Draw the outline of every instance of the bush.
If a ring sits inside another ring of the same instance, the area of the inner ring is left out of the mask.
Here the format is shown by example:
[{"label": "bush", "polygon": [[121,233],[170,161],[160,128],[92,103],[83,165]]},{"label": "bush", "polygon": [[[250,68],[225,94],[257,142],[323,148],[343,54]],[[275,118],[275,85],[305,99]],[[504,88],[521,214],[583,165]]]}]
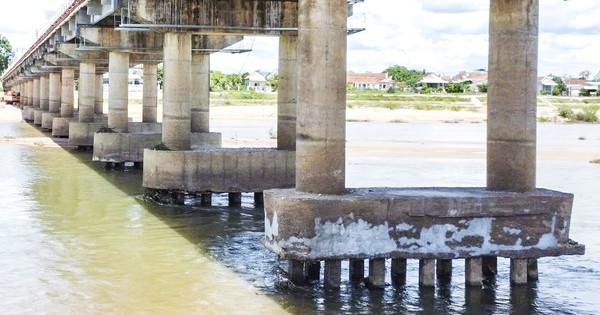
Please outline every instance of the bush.
[{"label": "bush", "polygon": [[559,116],[566,119],[571,119],[573,115],[573,111],[570,107],[565,105],[561,105],[558,109],[558,116]]},{"label": "bush", "polygon": [[598,117],[596,114],[599,108],[599,106],[588,106],[583,109],[583,112],[577,112],[575,116],[575,120],[579,121],[588,122],[598,122]]},{"label": "bush", "polygon": [[434,89],[428,86],[423,86],[420,91],[421,94],[429,94],[433,93]]},{"label": "bush", "polygon": [[392,86],[387,89],[387,93],[392,94],[396,93],[396,88]]}]

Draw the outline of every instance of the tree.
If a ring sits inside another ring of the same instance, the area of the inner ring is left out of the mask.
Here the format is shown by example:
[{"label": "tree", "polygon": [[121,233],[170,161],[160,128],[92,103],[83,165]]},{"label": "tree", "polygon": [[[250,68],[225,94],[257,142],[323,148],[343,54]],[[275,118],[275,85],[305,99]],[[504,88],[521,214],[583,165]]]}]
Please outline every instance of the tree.
[{"label": "tree", "polygon": [[404,82],[407,86],[412,87],[416,87],[417,83],[425,73],[425,70],[420,71],[416,70],[410,70],[403,66],[396,65],[388,68],[383,73],[387,73],[391,78],[397,82]]},{"label": "tree", "polygon": [[446,91],[449,93],[463,93],[468,90],[469,90],[469,84],[465,83],[449,83],[446,87]]},{"label": "tree", "polygon": [[562,79],[562,78],[556,76],[551,79],[556,83],[557,83],[557,86],[553,88],[552,93],[553,95],[557,96],[563,94],[561,93],[567,91],[567,86]]},{"label": "tree", "polygon": [[14,52],[12,51],[12,47],[10,43],[7,38],[1,35],[0,36],[0,73],[2,73],[7,69],[9,64],[12,60],[14,56]]},{"label": "tree", "polygon": [[268,84],[270,85],[273,92],[277,91],[279,83],[279,79],[277,74],[273,74],[272,76],[271,74],[267,80]]},{"label": "tree", "polygon": [[161,90],[163,88],[164,76],[164,67],[162,63],[158,65],[157,70],[157,82]]},{"label": "tree", "polygon": [[580,79],[587,80],[589,77],[591,73],[589,70],[585,70],[581,72],[580,71],[579,78]]},{"label": "tree", "polygon": [[488,89],[488,83],[486,83],[488,82],[477,85],[478,91],[482,93],[487,93]]}]

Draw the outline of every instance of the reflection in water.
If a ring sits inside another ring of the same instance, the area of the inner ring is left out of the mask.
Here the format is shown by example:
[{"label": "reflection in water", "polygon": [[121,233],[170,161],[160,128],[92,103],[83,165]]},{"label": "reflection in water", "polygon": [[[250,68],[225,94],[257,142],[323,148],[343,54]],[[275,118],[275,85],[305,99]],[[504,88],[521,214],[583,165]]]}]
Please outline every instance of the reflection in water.
[{"label": "reflection in water", "polygon": [[[406,282],[393,285],[388,272],[385,290],[367,290],[363,284],[353,285],[348,280],[348,262],[342,264],[343,281],[340,290],[328,290],[320,283],[304,288],[277,286],[287,262],[281,261],[258,242],[263,232],[263,210],[254,208],[252,195],[244,195],[241,207],[227,207],[227,195],[214,196],[212,207],[183,207],[159,206],[142,198],[140,170],[117,171],[105,170],[101,164],[90,162],[90,153],[0,144],[0,163],[5,180],[0,196],[3,211],[0,217],[0,270],[3,276],[0,286],[0,309],[9,314],[34,313],[229,313],[266,314],[290,313],[349,314],[552,314],[556,313],[593,314],[600,308],[600,303],[595,296],[600,286],[600,254],[596,237],[600,221],[594,207],[600,203],[593,184],[600,176],[600,167],[581,163],[574,166],[582,172],[573,177],[574,162],[540,162],[540,186],[576,193],[576,204],[571,233],[573,238],[588,245],[587,256],[540,259],[540,282],[530,286],[510,287],[507,259],[499,259],[497,278],[487,279],[482,288],[465,288],[464,283],[464,261],[454,261],[452,280],[437,283],[436,288],[420,288],[418,284],[418,261],[408,260]],[[382,178],[388,186],[459,185],[483,185],[484,161],[464,159],[401,159],[349,158],[349,186],[381,186]]]}]

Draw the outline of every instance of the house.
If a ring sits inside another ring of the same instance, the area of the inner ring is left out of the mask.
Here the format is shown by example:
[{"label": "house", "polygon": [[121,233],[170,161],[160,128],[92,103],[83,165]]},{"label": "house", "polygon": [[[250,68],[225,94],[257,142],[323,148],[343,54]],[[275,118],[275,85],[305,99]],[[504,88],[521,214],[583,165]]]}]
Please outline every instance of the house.
[{"label": "house", "polygon": [[356,89],[386,90],[392,87],[397,87],[397,83],[392,79],[391,79],[387,73],[358,73],[351,71],[347,71],[347,84],[351,86]]},{"label": "house", "polygon": [[600,82],[596,81],[587,81],[583,87],[579,90],[580,92],[585,90],[586,92],[585,91],[586,96],[597,96],[599,95],[598,92],[600,84]]},{"label": "house", "polygon": [[537,91],[540,94],[552,95],[552,92],[554,88],[558,86],[558,85],[559,84],[554,81],[553,80],[554,76],[552,75],[547,75],[549,76],[542,77],[538,77]]},{"label": "house", "polygon": [[588,80],[580,79],[565,79],[564,82],[566,84],[567,88],[567,95],[572,97],[576,97],[581,96],[580,93],[582,89],[586,86],[588,86],[587,81]]},{"label": "house", "polygon": [[272,88],[268,82],[269,78],[272,74],[261,70],[257,70],[249,74],[245,81],[246,88],[248,91],[253,90],[257,92],[272,92]]},{"label": "house", "polygon": [[421,79],[418,83],[422,86],[426,86],[430,88],[436,89],[441,88],[443,89],[449,82],[438,75],[437,75],[433,73],[426,73]]},{"label": "house", "polygon": [[452,83],[464,83],[469,84],[470,90],[477,92],[479,88],[478,89],[478,85],[487,83],[488,79],[488,72],[483,70],[480,70],[471,72],[463,71],[460,72],[452,78]]}]

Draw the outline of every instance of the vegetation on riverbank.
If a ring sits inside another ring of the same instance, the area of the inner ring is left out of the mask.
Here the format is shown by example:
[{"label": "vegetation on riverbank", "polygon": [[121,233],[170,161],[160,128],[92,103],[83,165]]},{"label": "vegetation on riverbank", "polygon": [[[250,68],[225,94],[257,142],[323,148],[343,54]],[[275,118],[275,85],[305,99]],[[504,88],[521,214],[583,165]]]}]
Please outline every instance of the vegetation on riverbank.
[{"label": "vegetation on riverbank", "polygon": [[[386,91],[370,90],[350,90],[347,95],[347,108],[386,108],[391,110],[398,109],[408,109],[428,111],[437,110],[458,112],[462,111],[475,112],[482,112],[486,110],[487,94],[438,94],[426,95],[411,93],[390,93]],[[600,98],[584,97],[538,96],[538,122],[583,122],[594,123],[600,121],[598,115],[600,111]],[[260,93],[252,91],[228,91],[226,92],[211,92],[211,104],[215,106],[235,106],[258,105],[277,106],[277,93]]]}]

